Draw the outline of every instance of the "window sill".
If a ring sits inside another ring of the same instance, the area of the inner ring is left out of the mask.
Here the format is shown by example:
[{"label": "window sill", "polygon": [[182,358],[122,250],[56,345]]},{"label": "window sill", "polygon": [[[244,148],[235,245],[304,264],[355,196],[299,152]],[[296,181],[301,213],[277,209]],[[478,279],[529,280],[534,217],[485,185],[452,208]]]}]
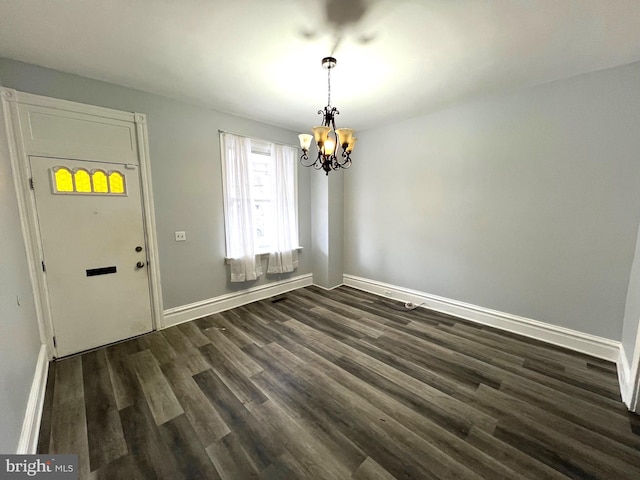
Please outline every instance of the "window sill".
[{"label": "window sill", "polygon": [[[266,258],[269,254],[271,252],[263,252],[265,253],[261,253],[255,254],[261,259]],[[230,264],[232,258],[226,257],[224,259],[226,265]],[[302,246],[297,246],[299,247],[296,247],[293,249],[299,251],[304,249]]]}]

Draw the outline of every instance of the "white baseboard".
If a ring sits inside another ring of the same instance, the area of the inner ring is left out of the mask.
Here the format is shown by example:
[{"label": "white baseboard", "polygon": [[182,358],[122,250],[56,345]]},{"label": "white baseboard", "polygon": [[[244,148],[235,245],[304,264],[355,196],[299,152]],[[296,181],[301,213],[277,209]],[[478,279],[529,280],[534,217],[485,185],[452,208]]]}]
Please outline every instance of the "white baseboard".
[{"label": "white baseboard", "polygon": [[39,432],[44,402],[48,372],[48,363],[47,346],[43,344],[40,349],[37,362],[26,410],[21,433],[16,454],[36,454]]},{"label": "white baseboard", "polygon": [[274,282],[268,284],[250,288],[239,292],[227,294],[213,298],[178,307],[168,309],[164,311],[164,328],[197,319],[202,317],[234,308],[256,301],[260,300],[301,288],[312,285],[313,281],[313,274],[305,274],[288,279]]},{"label": "white baseboard", "polygon": [[614,362],[619,362],[620,342],[596,336],[535,320],[474,305],[389,284],[359,277],[345,274],[344,279],[345,285],[374,294],[420,305],[433,310],[535,339]]},{"label": "white baseboard", "polygon": [[344,285],[344,283],[341,283],[332,287],[327,287],[317,284],[312,284],[316,287],[326,291],[330,291],[340,287]]}]

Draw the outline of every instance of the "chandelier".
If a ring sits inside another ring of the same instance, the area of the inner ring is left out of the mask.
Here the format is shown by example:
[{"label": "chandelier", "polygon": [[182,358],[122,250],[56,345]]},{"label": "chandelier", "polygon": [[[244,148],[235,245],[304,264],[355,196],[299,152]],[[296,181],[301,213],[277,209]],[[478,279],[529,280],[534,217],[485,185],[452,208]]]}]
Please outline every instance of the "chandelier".
[{"label": "chandelier", "polygon": [[[322,125],[311,128],[314,135],[308,134],[299,134],[299,140],[303,153],[299,160],[304,167],[313,167],[318,170],[323,169],[327,175],[332,170],[346,169],[352,165],[350,156],[357,140],[353,135],[355,130],[348,128],[335,128],[335,116],[340,113],[336,108],[331,106],[331,95],[330,72],[336,65],[337,60],[333,57],[324,57],[321,66],[327,70],[328,84],[328,97],[327,106],[317,112],[323,117]],[[308,153],[312,140],[315,140],[318,152],[317,157],[310,163]],[[336,154],[338,147],[343,148],[339,158]]]}]

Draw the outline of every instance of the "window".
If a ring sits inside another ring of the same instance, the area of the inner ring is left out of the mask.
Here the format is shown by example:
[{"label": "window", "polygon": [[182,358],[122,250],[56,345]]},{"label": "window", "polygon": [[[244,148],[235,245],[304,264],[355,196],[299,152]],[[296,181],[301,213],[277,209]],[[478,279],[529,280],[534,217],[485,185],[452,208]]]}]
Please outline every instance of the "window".
[{"label": "window", "polygon": [[249,259],[253,262],[251,269],[255,268],[255,275],[251,273],[252,280],[261,273],[259,262],[255,262],[255,255],[270,254],[269,272],[280,271],[271,265],[272,256],[282,254],[286,264],[281,271],[291,271],[297,264],[297,253],[293,262],[289,258],[292,252],[299,248],[298,239],[298,227],[296,165],[297,150],[292,147],[221,133],[225,216],[226,246],[226,256],[232,261],[242,259]]},{"label": "window", "polygon": [[272,244],[270,228],[272,226],[269,221],[272,214],[272,200],[271,196],[272,184],[272,174],[270,160],[270,155],[266,155],[252,152],[250,163],[250,168],[251,188],[253,193],[254,231],[254,238],[256,253],[268,253]]},{"label": "window", "polygon": [[[275,231],[278,223],[276,208],[276,195],[284,196],[283,201],[287,203],[284,214],[290,215],[287,220],[293,227],[289,233],[292,247],[298,247],[298,241],[297,194],[295,184],[289,186],[290,192],[277,191],[287,185],[282,185],[284,178],[276,182],[275,162],[272,153],[272,144],[266,142],[250,139],[251,150],[248,159],[249,199],[251,207],[251,228],[254,244],[255,254],[264,254],[277,251],[277,236]],[[236,186],[229,191],[233,197],[229,199],[233,205],[242,201],[241,196],[242,188]],[[295,178],[296,170],[295,161],[285,166],[289,173],[291,179]],[[229,246],[229,241],[227,247],[227,257],[232,258]]]}]

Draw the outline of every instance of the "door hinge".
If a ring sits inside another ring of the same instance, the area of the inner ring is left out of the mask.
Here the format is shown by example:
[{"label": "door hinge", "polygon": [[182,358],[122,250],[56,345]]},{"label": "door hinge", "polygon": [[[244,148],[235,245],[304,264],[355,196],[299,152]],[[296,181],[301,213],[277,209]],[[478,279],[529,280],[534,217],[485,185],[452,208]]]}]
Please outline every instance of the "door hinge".
[{"label": "door hinge", "polygon": [[31,190],[34,190],[34,183],[33,178],[29,178],[29,186]]},{"label": "door hinge", "polygon": [[45,272],[46,272],[46,267],[44,261],[41,262],[42,267],[42,271]]},{"label": "door hinge", "polygon": [[56,349],[57,347],[57,343],[56,336],[53,336],[53,344]]}]

